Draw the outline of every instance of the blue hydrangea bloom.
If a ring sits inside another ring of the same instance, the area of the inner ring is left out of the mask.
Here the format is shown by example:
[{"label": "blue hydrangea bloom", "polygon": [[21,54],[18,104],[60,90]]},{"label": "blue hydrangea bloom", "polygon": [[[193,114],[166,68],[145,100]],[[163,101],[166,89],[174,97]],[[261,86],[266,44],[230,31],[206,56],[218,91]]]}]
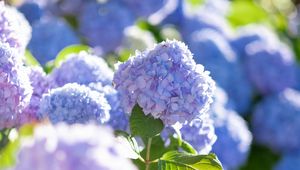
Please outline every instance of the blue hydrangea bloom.
[{"label": "blue hydrangea bloom", "polygon": [[213,121],[209,118],[204,118],[204,120],[197,119],[193,120],[190,124],[184,125],[180,130],[180,131],[182,135],[182,139],[186,141],[192,145],[198,152],[200,154],[209,154],[209,153],[212,149],[213,144],[216,142],[217,138],[213,124]]},{"label": "blue hydrangea bloom", "polygon": [[252,140],[252,135],[248,128],[245,120],[241,117],[233,110],[230,107],[230,103],[229,99],[226,94],[221,88],[217,88],[211,110],[209,112],[212,120],[214,121],[215,132],[217,136],[217,140],[213,146],[212,151],[217,154],[225,170],[230,169],[236,169],[245,163],[247,159],[249,153],[250,147]]},{"label": "blue hydrangea bloom", "polygon": [[48,118],[54,124],[62,121],[69,124],[78,123],[86,123],[91,121],[103,124],[109,120],[109,113],[110,107],[107,101],[102,93],[98,93],[83,85],[79,85],[75,83],[67,84],[62,87],[53,89],[48,93],[44,95],[41,101],[39,110],[37,114],[39,119]]},{"label": "blue hydrangea bloom", "polygon": [[296,71],[294,57],[293,53],[288,46],[282,43],[271,45],[267,45],[262,42],[251,44],[251,46],[248,46],[247,52],[247,56],[245,59],[245,66],[250,80],[260,93],[264,94],[268,94],[281,91],[286,88],[293,86],[296,82]]},{"label": "blue hydrangea bloom", "polygon": [[79,17],[79,30],[83,37],[85,37],[89,45],[95,47],[96,51],[100,51],[102,53],[113,51],[122,44],[123,33],[124,29],[128,26],[133,25],[134,21],[134,18],[131,13],[127,8],[123,8],[125,6],[118,1],[111,0],[113,1],[101,2],[94,2],[88,3],[84,6],[82,11]]},{"label": "blue hydrangea bloom", "polygon": [[163,25],[166,24],[171,24],[176,26],[180,26],[182,22],[183,22],[185,18],[184,13],[184,8],[186,1],[184,0],[177,0],[176,4],[176,8],[168,15],[165,17],[161,24]]},{"label": "blue hydrangea bloom", "polygon": [[211,29],[204,29],[194,34],[193,38],[188,43],[192,52],[195,54],[195,61],[204,65],[211,73],[212,78],[216,81],[218,85],[222,87],[227,93],[229,97],[235,104],[235,109],[241,114],[245,114],[251,103],[253,91],[250,81],[246,78],[246,73],[242,66],[238,61],[236,55],[226,39],[219,33]]},{"label": "blue hydrangea bloom", "polygon": [[230,43],[231,45],[234,49],[237,54],[237,57],[241,60],[243,60],[246,56],[247,55],[246,50],[248,45],[252,43],[259,42],[257,41],[263,42],[267,44],[272,44],[279,41],[278,38],[274,32],[269,28],[265,26],[253,24],[242,27],[240,27],[237,31],[237,35],[230,40]]},{"label": "blue hydrangea bloom", "polygon": [[74,32],[71,28],[67,23],[60,19],[56,18],[44,17],[38,22],[33,25],[32,38],[28,46],[28,47],[31,52],[39,62],[43,65],[44,65],[49,61],[54,59],[60,50],[67,46],[80,43],[79,39],[76,36]]},{"label": "blue hydrangea bloom", "polygon": [[6,6],[2,0],[0,3],[0,42],[9,44],[10,47],[15,48],[20,52],[24,52],[27,45],[31,37],[31,28],[29,24],[23,15],[14,8],[15,7]]},{"label": "blue hydrangea bloom", "polygon": [[[300,76],[296,76],[296,82],[294,86],[292,87],[300,91]],[[300,75],[300,67],[298,64],[296,67],[296,75]]]},{"label": "blue hydrangea bloom", "polygon": [[22,119],[23,115],[22,114],[23,109],[28,105],[32,94],[32,88],[25,67],[22,65],[21,58],[16,50],[9,47],[8,44],[0,44],[0,129],[7,128],[17,127],[21,125],[24,121]]},{"label": "blue hydrangea bloom", "polygon": [[149,1],[145,0],[123,0],[121,1],[125,3],[130,10],[134,12],[135,15],[138,19],[138,17],[142,17],[144,18],[148,17],[152,14],[158,11],[166,5],[167,1],[171,1],[169,0],[153,0]]},{"label": "blue hydrangea bloom", "polygon": [[31,85],[33,88],[33,92],[32,96],[30,100],[30,104],[23,110],[23,114],[24,116],[22,120],[25,122],[29,122],[38,120],[37,116],[37,112],[39,109],[40,101],[43,95],[43,94],[47,93],[50,89],[57,87],[56,86],[55,82],[51,81],[47,75],[45,73],[41,67],[29,67],[29,77]]},{"label": "blue hydrangea bloom", "polygon": [[58,0],[60,1],[56,1],[52,7],[52,9],[51,9],[54,14],[54,15],[67,16],[77,16],[81,13],[83,8],[85,5],[86,4],[93,1],[94,0]]},{"label": "blue hydrangea bloom", "polygon": [[195,33],[204,29],[211,29],[216,31],[220,33],[225,37],[228,38],[232,36],[232,30],[227,22],[225,18],[215,14],[210,13],[205,10],[200,10],[199,13],[195,14],[189,14],[188,11],[190,10],[186,9],[188,10],[184,10],[184,14],[185,18],[179,27],[179,31],[181,32],[183,40],[186,42],[190,42],[193,38]]},{"label": "blue hydrangea bloom", "polygon": [[294,152],[296,153],[291,153],[284,155],[283,156],[279,162],[275,165],[274,170],[298,170],[300,166],[300,152],[298,151]]},{"label": "blue hydrangea bloom", "polygon": [[26,18],[31,25],[36,22],[40,20],[42,16],[44,11],[40,7],[38,4],[31,2],[27,2],[29,3],[24,3],[17,9],[22,13],[23,13]]},{"label": "blue hydrangea bloom", "polygon": [[115,87],[119,92],[121,96],[122,104],[126,112],[130,113],[134,105],[138,104],[143,110],[146,115],[150,114],[155,118],[159,118],[167,125],[171,125],[177,123],[184,123],[189,122],[200,115],[204,115],[209,108],[211,102],[215,84],[209,75],[209,72],[205,71],[203,66],[199,64],[197,65],[193,59],[193,55],[185,45],[184,43],[174,40],[172,41],[168,40],[155,45],[154,47],[143,52],[138,52],[127,61],[124,63],[119,65],[118,69],[115,73],[114,78]]},{"label": "blue hydrangea bloom", "polygon": [[90,83],[95,83],[99,82],[103,84],[104,85],[111,85],[112,83],[113,76],[113,72],[108,66],[106,62],[101,58],[83,51],[78,54],[70,54],[66,60],[59,66],[61,67],[56,68],[51,74],[52,79],[56,82],[58,86],[62,86],[68,83],[76,83],[80,84],[87,85]]},{"label": "blue hydrangea bloom", "polygon": [[114,129],[122,130],[125,131],[128,129],[129,125],[129,116],[126,114],[121,106],[120,96],[118,92],[110,85],[103,86],[101,83],[92,83],[88,85],[91,89],[97,91],[101,93],[104,93],[105,97],[107,100],[111,108],[110,113],[110,118],[108,122],[106,123],[109,125]]},{"label": "blue hydrangea bloom", "polygon": [[216,153],[223,166],[225,170],[228,169],[236,169],[245,163],[248,157],[249,152],[252,141],[252,135],[247,126],[246,121],[235,112],[224,108],[219,108],[221,109],[214,110],[213,117],[214,124],[215,128],[215,132],[217,136],[217,140],[213,146],[212,152]]},{"label": "blue hydrangea bloom", "polygon": [[269,147],[275,151],[280,152],[290,152],[295,150],[300,149],[300,137],[299,133],[300,129],[300,92],[293,89],[286,89],[280,93],[272,95],[267,97],[257,105],[253,114],[252,121],[251,121],[255,138],[256,141]]},{"label": "blue hydrangea bloom", "polygon": [[35,169],[44,170],[86,170],[84,169],[93,170],[119,170],[123,169],[130,170],[138,170],[129,159],[125,158],[126,150],[115,138],[111,129],[94,125],[82,125],[78,124],[70,126],[64,124],[60,124],[55,126],[45,125],[40,125],[35,127],[33,136],[22,141],[20,150],[17,156],[18,160],[16,166],[12,169],[17,170],[31,170]]}]

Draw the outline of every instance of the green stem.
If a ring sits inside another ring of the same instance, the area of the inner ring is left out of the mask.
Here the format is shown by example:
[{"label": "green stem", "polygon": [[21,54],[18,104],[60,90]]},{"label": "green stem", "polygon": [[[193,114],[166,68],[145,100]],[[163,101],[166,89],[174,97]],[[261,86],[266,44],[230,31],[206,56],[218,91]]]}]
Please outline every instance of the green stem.
[{"label": "green stem", "polygon": [[146,166],[146,170],[149,170],[150,164],[151,163],[150,158],[150,152],[151,148],[152,138],[149,138],[147,143],[146,158],[145,162]]}]

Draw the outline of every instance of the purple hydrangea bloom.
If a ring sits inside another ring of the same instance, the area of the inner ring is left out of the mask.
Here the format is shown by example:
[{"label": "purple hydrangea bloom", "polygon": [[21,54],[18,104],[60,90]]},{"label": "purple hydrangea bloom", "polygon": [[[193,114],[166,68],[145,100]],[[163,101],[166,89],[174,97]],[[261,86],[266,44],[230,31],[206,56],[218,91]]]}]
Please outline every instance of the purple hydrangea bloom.
[{"label": "purple hydrangea bloom", "polygon": [[87,87],[83,85],[79,85],[75,83],[71,83],[59,88],[53,89],[48,93],[44,95],[40,103],[40,107],[38,113],[37,112],[39,119],[42,119],[48,117],[50,121],[55,124],[62,121],[69,124],[78,123],[86,123],[91,121],[99,123],[106,123],[109,119],[109,113],[110,107],[108,103],[103,94],[94,91]]},{"label": "purple hydrangea bloom", "polygon": [[172,41],[168,40],[158,44],[154,47],[143,52],[137,52],[135,56],[131,56],[128,61],[119,65],[118,69],[115,73],[114,78],[115,87],[120,93],[122,101],[122,105],[127,113],[131,112],[132,108],[137,104],[141,107],[146,115],[150,114],[155,118],[159,118],[167,125],[171,125],[177,122],[182,123],[187,123],[199,116],[204,115],[209,108],[211,102],[215,84],[209,75],[209,72],[205,71],[203,66],[199,64],[197,65],[193,59],[193,55],[188,49],[185,44],[175,40]]},{"label": "purple hydrangea bloom", "polygon": [[300,137],[299,133],[300,129],[300,92],[293,89],[286,89],[280,93],[269,96],[265,98],[262,102],[257,105],[253,114],[252,121],[253,132],[255,137],[256,141],[269,147],[273,150],[279,152],[288,152],[300,149]]},{"label": "purple hydrangea bloom", "polygon": [[76,83],[80,84],[87,85],[90,83],[95,83],[99,82],[103,84],[104,85],[111,85],[112,83],[113,75],[113,71],[108,67],[107,63],[103,59],[91,54],[89,54],[86,52],[81,52],[78,54],[70,54],[67,59],[59,66],[61,67],[56,68],[51,74],[52,79],[56,82],[58,86],[62,86],[68,83]]},{"label": "purple hydrangea bloom", "polygon": [[30,100],[30,104],[23,110],[23,114],[24,116],[23,121],[28,122],[32,121],[36,121],[38,119],[37,116],[37,112],[39,109],[40,101],[44,93],[46,93],[51,89],[56,87],[56,86],[55,82],[51,81],[47,75],[45,73],[41,67],[30,67],[29,70],[29,76],[31,84],[31,85],[33,88],[33,92],[32,96]]},{"label": "purple hydrangea bloom", "polygon": [[209,154],[209,153],[212,149],[212,145],[216,142],[217,138],[213,124],[213,121],[209,118],[204,118],[204,120],[197,119],[193,120],[190,124],[184,125],[180,130],[180,131],[182,135],[182,139],[186,141],[192,145],[198,152],[200,154]]},{"label": "purple hydrangea bloom", "polygon": [[79,17],[79,28],[80,32],[86,39],[89,45],[95,47],[96,51],[99,51],[103,53],[109,52],[114,50],[121,45],[123,37],[123,33],[124,29],[128,26],[133,25],[134,21],[134,17],[132,15],[130,11],[117,1],[112,0],[107,2],[94,2],[88,3],[84,6],[82,11]]},{"label": "purple hydrangea bloom", "polygon": [[217,136],[217,140],[213,146],[212,152],[216,153],[222,164],[225,170],[228,169],[236,169],[246,162],[249,153],[250,147],[252,140],[252,135],[248,128],[245,120],[241,117],[233,110],[230,107],[230,103],[229,99],[226,94],[221,88],[217,88],[211,110],[210,111],[211,118],[214,122],[215,132]]},{"label": "purple hydrangea bloom", "polygon": [[226,39],[219,33],[211,29],[204,29],[194,34],[193,38],[188,43],[192,52],[195,54],[195,61],[204,65],[211,73],[212,78],[216,81],[218,85],[222,87],[227,92],[229,97],[235,104],[235,109],[241,114],[245,114],[251,103],[253,91],[250,81],[246,78],[246,73],[242,66],[238,61],[236,55]]},{"label": "purple hydrangea bloom", "polygon": [[264,94],[268,94],[281,91],[286,88],[293,86],[296,82],[296,70],[295,65],[294,56],[291,50],[285,44],[281,43],[276,44],[272,45],[267,45],[262,42],[257,42],[259,43],[254,43],[248,46],[247,52],[247,56],[245,60],[245,66],[249,77],[251,81],[255,86],[260,93]]},{"label": "purple hydrangea bloom", "polygon": [[123,169],[130,170],[138,170],[129,159],[125,158],[125,153],[126,149],[115,138],[111,129],[94,125],[82,125],[78,124],[70,126],[64,124],[60,124],[55,126],[45,125],[40,125],[35,128],[33,137],[25,139],[22,141],[20,150],[18,154],[17,165],[12,169],[17,170],[30,170],[34,169],[45,170],[86,170],[84,169],[93,170],[119,170]]},{"label": "purple hydrangea bloom", "polygon": [[105,97],[107,100],[111,108],[110,113],[110,120],[106,123],[109,125],[114,129],[127,131],[126,130],[128,129],[129,125],[129,116],[126,114],[121,106],[120,96],[118,92],[110,85],[103,86],[101,83],[93,83],[89,84],[89,86],[91,89],[101,93],[104,93]]},{"label": "purple hydrangea bloom", "polygon": [[279,162],[275,165],[274,170],[298,170],[300,166],[300,152],[298,151],[284,155],[283,156]]},{"label": "purple hydrangea bloom", "polygon": [[43,11],[38,4],[31,2],[27,2],[29,3],[23,3],[19,8],[18,6],[18,10],[22,13],[23,13],[23,14],[31,25],[32,25],[36,22],[40,20],[42,16],[44,11]]},{"label": "purple hydrangea bloom", "polygon": [[4,128],[8,128],[20,126],[23,121],[22,118],[22,111],[29,103],[32,93],[32,89],[25,67],[23,67],[21,62],[21,58],[16,50],[9,47],[8,48],[8,44],[0,44],[0,129]]},{"label": "purple hydrangea bloom", "polygon": [[67,23],[60,19],[56,18],[44,17],[38,22],[33,25],[32,38],[28,46],[28,47],[31,52],[42,65],[44,65],[49,61],[54,59],[60,50],[67,46],[80,43],[79,39],[76,36],[74,32],[71,28]]},{"label": "purple hydrangea bloom", "polygon": [[0,42],[9,44],[10,47],[15,48],[20,52],[24,52],[27,45],[31,37],[31,28],[29,24],[23,15],[19,12],[14,7],[6,6],[2,0],[0,3]]}]

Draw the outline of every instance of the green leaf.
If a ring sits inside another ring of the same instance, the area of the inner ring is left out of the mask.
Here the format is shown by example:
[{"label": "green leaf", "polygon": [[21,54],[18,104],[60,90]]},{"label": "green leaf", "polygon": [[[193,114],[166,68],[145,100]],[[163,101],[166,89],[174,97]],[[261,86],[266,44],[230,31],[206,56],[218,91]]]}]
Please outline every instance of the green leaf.
[{"label": "green leaf", "polygon": [[231,8],[227,17],[229,21],[232,25],[237,27],[238,26],[247,25],[245,24],[260,22],[269,20],[267,12],[261,7],[254,2],[250,1],[242,0],[239,1],[233,1],[231,5]]},{"label": "green leaf", "polygon": [[120,51],[119,54],[119,61],[124,62],[128,60],[132,53],[133,55],[134,53],[134,51],[129,49],[124,49]]},{"label": "green leaf", "polygon": [[[164,142],[159,134],[158,136],[157,136],[153,137],[152,139],[151,146],[150,157],[150,161],[152,161],[156,159],[158,159],[162,156],[163,156],[164,153],[168,151],[166,147],[165,149]],[[146,149],[144,149],[141,153],[141,155],[144,157],[142,158],[146,158]],[[148,140],[144,139],[143,140],[146,147],[148,143]]]},{"label": "green leaf", "polygon": [[181,147],[182,149],[188,153],[195,154],[197,154],[197,152],[191,144],[190,144],[186,141],[182,140]]},{"label": "green leaf", "polygon": [[25,64],[29,66],[40,66],[40,64],[31,53],[29,50],[26,50],[25,53]]},{"label": "green leaf", "polygon": [[214,154],[204,155],[197,155],[185,153],[181,153],[177,151],[170,151],[163,155],[163,157],[159,160],[158,165],[158,169],[161,170],[222,170],[222,165]]},{"label": "green leaf", "polygon": [[131,135],[124,131],[118,130],[116,132],[115,130],[115,135],[119,138],[124,138],[127,143],[128,144],[124,143],[124,145],[129,145],[131,149],[133,152],[130,153],[130,155],[133,155],[129,158],[136,159],[142,156],[140,156],[140,152],[139,147],[135,139]]},{"label": "green leaf", "polygon": [[59,67],[61,63],[65,60],[66,60],[67,56],[70,54],[75,53],[75,54],[80,52],[83,51],[89,51],[90,49],[90,47],[85,45],[73,45],[66,47],[58,53],[54,62],[54,66],[57,67]]},{"label": "green leaf", "polygon": [[130,129],[133,136],[138,136],[142,137],[147,138],[153,137],[157,135],[162,131],[164,127],[163,122],[159,119],[155,119],[150,115],[152,114],[146,115],[144,114],[141,108],[137,105],[133,108],[133,110],[130,117]]}]

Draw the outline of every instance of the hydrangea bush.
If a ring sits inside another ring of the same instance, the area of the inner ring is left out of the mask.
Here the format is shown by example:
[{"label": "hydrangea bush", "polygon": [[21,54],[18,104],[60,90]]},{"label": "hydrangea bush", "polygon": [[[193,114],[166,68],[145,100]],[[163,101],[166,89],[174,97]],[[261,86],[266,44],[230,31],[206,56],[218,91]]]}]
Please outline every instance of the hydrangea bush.
[{"label": "hydrangea bush", "polygon": [[0,3],[0,169],[58,169],[70,170],[85,169],[128,169],[165,170],[202,169],[215,170],[298,169],[299,147],[299,129],[297,124],[299,111],[300,68],[299,63],[300,59],[299,18],[299,8],[296,1],[273,2],[257,1],[200,0],[21,0],[8,0]]}]

